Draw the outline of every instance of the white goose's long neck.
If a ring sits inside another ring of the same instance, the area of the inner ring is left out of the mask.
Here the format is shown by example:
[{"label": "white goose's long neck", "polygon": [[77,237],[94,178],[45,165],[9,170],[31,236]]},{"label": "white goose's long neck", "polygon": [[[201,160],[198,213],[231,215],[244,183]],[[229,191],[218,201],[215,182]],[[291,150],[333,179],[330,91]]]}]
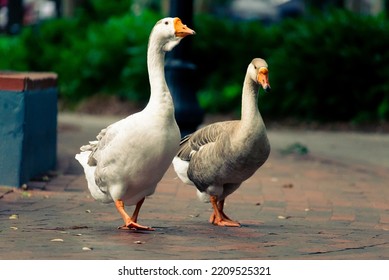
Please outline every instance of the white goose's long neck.
[{"label": "white goose's long neck", "polygon": [[165,77],[164,65],[165,55],[165,51],[161,48],[163,47],[157,36],[155,34],[151,34],[148,47],[147,56],[147,63],[149,79],[151,89],[151,93],[149,102],[147,107],[153,110],[161,106],[168,110],[166,112],[171,114],[172,109],[174,114],[173,100],[166,82]]}]

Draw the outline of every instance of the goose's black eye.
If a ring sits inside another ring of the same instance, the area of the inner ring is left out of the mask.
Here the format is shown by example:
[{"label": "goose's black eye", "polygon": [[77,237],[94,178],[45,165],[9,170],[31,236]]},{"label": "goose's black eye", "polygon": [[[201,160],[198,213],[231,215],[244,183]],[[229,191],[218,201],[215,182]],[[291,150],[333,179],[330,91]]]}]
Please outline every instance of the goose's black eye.
[{"label": "goose's black eye", "polygon": [[257,69],[257,68],[254,64],[254,68]]},{"label": "goose's black eye", "polygon": [[170,23],[167,21],[164,22],[166,26],[167,25]]}]

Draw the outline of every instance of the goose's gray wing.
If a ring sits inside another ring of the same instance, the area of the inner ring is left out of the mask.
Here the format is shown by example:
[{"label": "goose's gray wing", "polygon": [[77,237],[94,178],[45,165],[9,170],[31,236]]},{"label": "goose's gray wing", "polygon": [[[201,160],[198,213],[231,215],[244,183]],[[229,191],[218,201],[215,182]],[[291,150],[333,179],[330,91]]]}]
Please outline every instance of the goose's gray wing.
[{"label": "goose's gray wing", "polygon": [[228,131],[235,121],[228,121],[224,122],[219,122],[208,125],[198,130],[193,133],[186,136],[181,139],[180,146],[177,156],[182,160],[189,161],[192,157],[192,155],[208,144],[214,143],[224,134]]}]

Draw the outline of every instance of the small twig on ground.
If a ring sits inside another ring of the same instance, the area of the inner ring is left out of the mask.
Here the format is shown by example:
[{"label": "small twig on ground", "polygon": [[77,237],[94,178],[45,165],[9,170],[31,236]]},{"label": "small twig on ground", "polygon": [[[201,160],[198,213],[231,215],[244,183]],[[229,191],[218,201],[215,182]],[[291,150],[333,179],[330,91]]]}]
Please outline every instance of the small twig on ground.
[{"label": "small twig on ground", "polygon": [[9,190],[4,193],[0,195],[0,199],[1,199],[6,195],[13,192],[13,189],[12,189],[10,190]]}]

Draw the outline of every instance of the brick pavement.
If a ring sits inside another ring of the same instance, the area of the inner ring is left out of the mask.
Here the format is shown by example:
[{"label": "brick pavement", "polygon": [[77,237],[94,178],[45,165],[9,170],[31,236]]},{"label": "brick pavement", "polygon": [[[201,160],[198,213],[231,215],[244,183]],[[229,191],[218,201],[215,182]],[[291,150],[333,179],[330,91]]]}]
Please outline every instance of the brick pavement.
[{"label": "brick pavement", "polygon": [[52,178],[47,182],[31,182],[27,190],[0,187],[0,231],[0,259],[389,259],[389,173],[387,167],[343,161],[311,153],[307,155],[284,155],[274,146],[271,155],[266,164],[236,192],[226,200],[226,213],[243,224],[241,228],[226,228],[216,227],[208,223],[211,206],[198,201],[194,188],[180,183],[171,167],[159,185],[155,194],[147,199],[141,210],[140,223],[156,227],[156,232],[145,232],[122,231],[115,229],[122,221],[113,204],[101,204],[93,200],[88,193],[84,176],[77,174],[62,174]]}]

